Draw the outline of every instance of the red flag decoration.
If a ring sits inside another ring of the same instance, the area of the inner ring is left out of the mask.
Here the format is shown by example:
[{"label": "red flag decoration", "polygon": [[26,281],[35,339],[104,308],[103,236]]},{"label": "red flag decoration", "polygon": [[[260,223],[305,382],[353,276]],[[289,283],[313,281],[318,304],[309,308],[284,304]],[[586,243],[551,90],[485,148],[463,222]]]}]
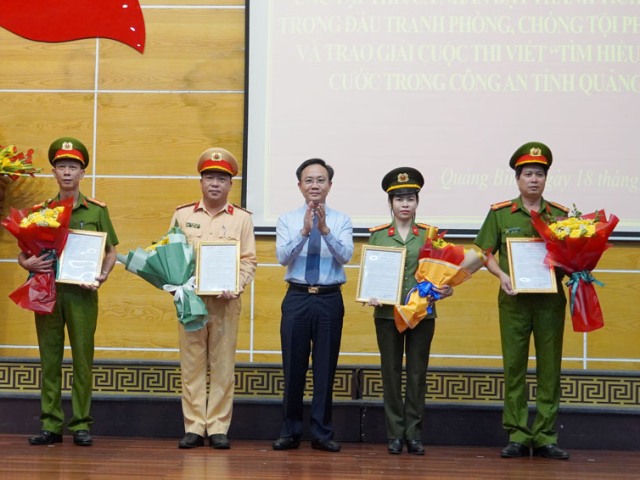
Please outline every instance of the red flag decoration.
[{"label": "red flag decoration", "polygon": [[138,0],[3,0],[0,4],[0,26],[18,35],[31,40],[46,42],[61,42],[89,38],[101,37],[120,41],[142,53],[145,45],[145,26],[141,8]]}]

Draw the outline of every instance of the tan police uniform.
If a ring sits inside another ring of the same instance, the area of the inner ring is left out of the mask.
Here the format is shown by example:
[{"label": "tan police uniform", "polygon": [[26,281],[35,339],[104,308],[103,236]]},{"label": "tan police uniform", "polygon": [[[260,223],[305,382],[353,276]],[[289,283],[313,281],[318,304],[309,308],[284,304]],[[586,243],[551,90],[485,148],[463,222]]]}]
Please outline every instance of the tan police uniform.
[{"label": "tan police uniform", "polygon": [[[230,426],[234,388],[234,369],[238,327],[241,308],[241,298],[227,300],[213,296],[202,296],[208,312],[208,321],[204,328],[196,331],[187,331],[179,324],[179,337],[182,391],[182,403],[185,431],[201,435],[226,434]],[[170,226],[178,226],[184,231],[190,244],[196,247],[199,242],[236,240],[240,242],[240,287],[241,291],[253,280],[257,263],[256,250],[251,214],[243,209],[229,203],[213,217],[206,209],[201,201],[176,208]],[[202,161],[205,155],[217,150],[229,153],[220,149],[208,149],[198,163],[198,171],[219,170],[235,175],[238,170],[234,160],[230,166],[224,154],[220,157]],[[208,368],[210,372],[209,393],[207,397],[207,378]]]}]

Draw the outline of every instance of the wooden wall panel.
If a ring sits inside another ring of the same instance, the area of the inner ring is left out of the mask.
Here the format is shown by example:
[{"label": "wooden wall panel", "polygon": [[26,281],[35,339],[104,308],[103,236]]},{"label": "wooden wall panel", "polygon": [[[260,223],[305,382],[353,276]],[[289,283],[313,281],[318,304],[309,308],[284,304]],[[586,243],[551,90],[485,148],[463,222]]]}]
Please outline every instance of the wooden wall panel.
[{"label": "wooden wall panel", "polygon": [[237,94],[116,94],[108,93],[99,95],[97,146],[99,156],[97,174],[106,175],[198,175],[195,166],[200,153],[211,146],[223,146],[233,153],[242,166],[243,112],[243,94]]},{"label": "wooden wall panel", "polygon": [[[56,43],[34,42],[26,40],[1,27],[0,32],[0,57],[5,67],[0,78],[0,89],[94,90],[95,80],[95,60],[96,40],[90,39],[64,43]],[[8,112],[3,106],[3,114]]]},{"label": "wooden wall panel", "polygon": [[143,11],[146,25],[147,41],[143,55],[119,42],[101,42],[100,77],[100,89],[137,90],[179,90],[183,91],[244,90],[244,23],[244,9],[167,9],[148,9]]},{"label": "wooden wall panel", "polygon": [[[107,202],[121,243],[118,249],[122,253],[162,237],[176,206],[198,200],[201,195],[195,165],[198,154],[209,146],[220,145],[231,150],[242,164],[244,99],[245,24],[243,0],[196,0],[185,5],[169,0],[142,1],[148,38],[144,55],[108,38],[53,44],[28,41],[1,29],[0,34],[0,59],[19,68],[0,77],[0,144],[14,143],[21,149],[36,148],[35,162],[47,175],[18,181],[8,188],[6,203],[23,209],[56,193],[46,154],[50,141],[63,134],[81,138],[94,156],[81,190]],[[637,347],[640,334],[640,242],[614,242],[614,247],[605,253],[594,276],[607,285],[597,289],[605,316],[606,327],[588,335],[573,332],[568,314],[565,332],[565,369],[640,370],[640,352]],[[118,266],[100,292],[100,316],[96,340],[96,358],[123,360],[177,360],[177,321],[171,297]],[[501,367],[500,344],[497,314],[497,280],[483,270],[440,304],[431,360],[431,366],[466,367]],[[238,361],[280,363],[280,305],[285,292],[284,268],[276,263],[274,235],[257,236],[259,266],[255,282],[243,296],[243,308],[238,341]],[[0,355],[6,357],[38,357],[32,314],[14,305],[6,296],[25,280],[26,274],[15,261],[18,252],[14,238],[0,229]],[[348,281],[343,290],[346,312],[340,361],[344,364],[379,364],[371,308],[354,301],[361,247],[366,240],[358,236],[354,256],[347,269]],[[240,203],[242,171],[235,180],[230,201]],[[457,241],[469,247],[471,239]]]}]

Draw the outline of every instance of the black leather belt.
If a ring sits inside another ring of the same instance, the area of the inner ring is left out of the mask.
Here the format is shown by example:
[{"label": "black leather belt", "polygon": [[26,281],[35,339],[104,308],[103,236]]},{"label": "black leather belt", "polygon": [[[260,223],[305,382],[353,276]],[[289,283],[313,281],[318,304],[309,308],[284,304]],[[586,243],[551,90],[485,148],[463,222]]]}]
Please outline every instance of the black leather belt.
[{"label": "black leather belt", "polygon": [[342,289],[340,284],[330,285],[321,285],[315,286],[295,283],[289,282],[289,289],[305,292],[309,294],[325,294],[338,292]]}]

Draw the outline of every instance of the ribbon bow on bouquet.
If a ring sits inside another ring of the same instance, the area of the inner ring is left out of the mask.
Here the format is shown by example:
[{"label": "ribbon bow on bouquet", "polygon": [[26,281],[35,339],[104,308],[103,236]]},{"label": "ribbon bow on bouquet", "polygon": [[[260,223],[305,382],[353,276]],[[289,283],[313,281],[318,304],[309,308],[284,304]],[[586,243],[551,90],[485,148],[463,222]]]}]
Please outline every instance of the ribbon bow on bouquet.
[{"label": "ribbon bow on bouquet", "polygon": [[195,257],[193,247],[189,245],[183,231],[177,227],[172,227],[167,234],[160,241],[145,249],[138,248],[125,255],[118,254],[118,260],[125,265],[126,269],[142,278],[157,288],[173,293],[177,317],[187,331],[201,330],[207,322],[207,311],[204,302],[195,294]]},{"label": "ribbon bow on bouquet", "polygon": [[410,290],[405,299],[404,305],[396,305],[394,309],[394,316],[395,324],[399,332],[403,332],[408,328],[413,328],[433,310],[432,303],[440,299],[440,294],[433,288],[441,288],[446,285],[453,287],[460,284],[470,278],[472,274],[484,265],[485,259],[482,253],[472,249],[467,250],[463,247],[444,241],[444,232],[434,239],[429,237],[420,251],[418,266],[414,276],[419,283]]},{"label": "ribbon bow on bouquet", "polygon": [[545,263],[551,266],[562,268],[571,278],[567,283],[570,293],[570,312],[572,317],[573,331],[578,332],[589,332],[604,327],[603,315],[594,285],[605,285],[594,278],[591,272],[596,266],[603,253],[612,245],[607,242],[619,220],[614,214],[607,219],[604,209],[584,216],[574,208],[574,215],[548,224],[538,212],[531,212],[533,226],[544,240],[547,251]]}]

